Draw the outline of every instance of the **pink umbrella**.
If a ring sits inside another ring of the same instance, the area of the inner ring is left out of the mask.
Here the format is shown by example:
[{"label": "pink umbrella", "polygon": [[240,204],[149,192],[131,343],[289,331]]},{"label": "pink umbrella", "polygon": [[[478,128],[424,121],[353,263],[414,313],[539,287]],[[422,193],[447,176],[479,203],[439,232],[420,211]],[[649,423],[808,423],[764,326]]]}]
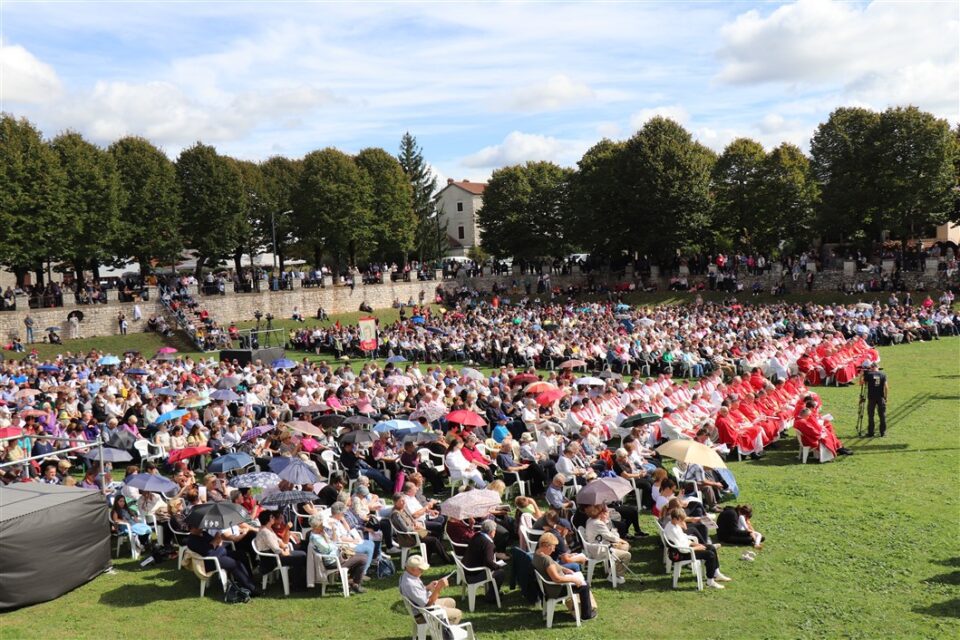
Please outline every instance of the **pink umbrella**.
[{"label": "pink umbrella", "polygon": [[563,390],[555,388],[545,391],[537,396],[536,399],[537,404],[541,406],[546,406],[552,404],[564,396],[565,394]]},{"label": "pink umbrella", "polygon": [[558,387],[548,382],[542,381],[538,381],[530,384],[525,387],[524,392],[525,393],[539,394],[548,391],[556,389]]},{"label": "pink umbrella", "polygon": [[300,420],[296,421],[292,421],[285,423],[288,428],[306,434],[316,436],[323,436],[324,434],[323,430],[309,422]]},{"label": "pink umbrella", "polygon": [[307,436],[301,439],[301,446],[303,450],[309,453],[313,452],[315,450],[320,446],[318,442],[311,437]]},{"label": "pink umbrella", "polygon": [[164,354],[170,354],[177,353],[177,349],[170,347],[163,347],[159,349],[158,349],[157,353]]},{"label": "pink umbrella", "polygon": [[476,413],[468,410],[459,410],[449,413],[446,417],[447,421],[465,426],[471,426],[480,427],[486,425],[486,420]]},{"label": "pink umbrella", "polygon": [[171,451],[167,463],[172,464],[192,457],[204,455],[209,453],[213,450],[209,447],[186,447],[188,448],[178,449]]}]

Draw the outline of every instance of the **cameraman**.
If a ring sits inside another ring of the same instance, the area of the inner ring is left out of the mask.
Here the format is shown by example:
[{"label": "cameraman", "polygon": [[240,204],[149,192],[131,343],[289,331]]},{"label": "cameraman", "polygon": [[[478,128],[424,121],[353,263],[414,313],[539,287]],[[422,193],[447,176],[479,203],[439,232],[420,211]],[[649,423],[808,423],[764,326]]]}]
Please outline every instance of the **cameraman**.
[{"label": "cameraman", "polygon": [[868,367],[861,377],[861,385],[865,385],[867,389],[868,428],[867,437],[874,437],[875,423],[873,418],[876,411],[879,415],[880,437],[885,437],[886,421],[885,416],[888,392],[887,376],[879,370],[878,362],[865,363]]}]

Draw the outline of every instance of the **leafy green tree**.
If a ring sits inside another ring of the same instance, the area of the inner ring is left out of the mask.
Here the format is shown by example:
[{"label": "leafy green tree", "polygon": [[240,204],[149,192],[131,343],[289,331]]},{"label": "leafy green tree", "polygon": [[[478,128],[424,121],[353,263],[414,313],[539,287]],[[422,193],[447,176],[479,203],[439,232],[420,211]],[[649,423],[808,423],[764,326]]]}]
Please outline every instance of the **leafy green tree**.
[{"label": "leafy green tree", "polygon": [[63,209],[66,198],[66,177],[60,166],[58,155],[43,141],[41,133],[29,121],[2,114],[0,118],[0,263],[10,267],[16,276],[18,285],[23,285],[27,273],[32,269],[38,273],[38,283],[43,281],[43,262],[60,255],[62,247],[62,232],[66,224]]},{"label": "leafy green tree", "polygon": [[255,255],[271,244],[270,216],[271,210],[265,179],[258,164],[253,162],[236,160],[231,159],[240,173],[243,195],[243,221],[240,226],[240,240],[233,253],[234,269],[239,273],[242,269],[242,255],[249,255],[252,263]]},{"label": "leafy green tree", "polygon": [[827,121],[819,125],[811,141],[812,169],[822,191],[817,224],[825,239],[852,241],[866,248],[870,241],[879,237],[883,223],[876,214],[878,202],[876,194],[875,155],[873,147],[874,132],[879,123],[879,114],[864,108],[839,108],[832,112]]},{"label": "leafy green tree", "polygon": [[135,259],[139,263],[142,275],[150,272],[152,260],[161,260],[164,264],[175,263],[184,248],[180,233],[180,195],[175,167],[165,154],[147,140],[137,137],[125,137],[111,144],[108,150],[115,162],[120,182],[122,194],[120,212],[119,255]]},{"label": "leafy green tree", "polygon": [[319,266],[323,252],[329,252],[335,259],[335,276],[337,279],[346,257],[353,266],[358,255],[364,254],[370,247],[373,237],[371,204],[372,200],[372,186],[368,174],[359,168],[353,158],[333,147],[308,153],[303,160],[303,168],[298,185],[293,194],[294,220],[297,235],[313,254],[314,265]]},{"label": "leafy green tree", "polygon": [[578,170],[571,176],[569,194],[570,208],[567,226],[567,234],[575,248],[591,252],[594,256],[610,258],[635,248],[623,233],[610,233],[610,229],[623,229],[625,208],[625,190],[622,183],[623,155],[626,143],[603,139],[588,150],[578,163]]},{"label": "leafy green tree", "polygon": [[273,156],[259,165],[265,184],[268,207],[273,214],[270,219],[264,218],[264,223],[270,225],[270,229],[264,229],[264,236],[270,241],[271,249],[275,237],[278,266],[282,272],[290,245],[294,242],[293,203],[293,194],[297,187],[302,169],[302,162],[279,156]]},{"label": "leafy green tree", "polygon": [[495,170],[484,191],[483,206],[478,213],[478,224],[483,229],[483,247],[497,257],[514,257],[520,259],[563,256],[571,248],[566,232],[566,215],[568,208],[568,186],[572,171],[549,162],[529,162],[523,164]]},{"label": "leafy green tree", "polygon": [[947,122],[915,107],[889,108],[881,114],[871,140],[876,159],[875,171],[877,204],[877,216],[883,229],[890,231],[892,235],[905,241],[925,233],[927,229],[948,221],[954,209],[956,178],[954,159],[954,139]]},{"label": "leafy green tree", "polygon": [[758,200],[766,154],[761,144],[749,138],[738,138],[730,143],[719,157],[713,170],[714,213],[713,218],[716,232],[729,240],[735,249],[753,249],[768,250],[759,240],[760,235],[770,237],[768,232],[772,222],[764,218]]},{"label": "leafy green tree", "polygon": [[446,230],[437,230],[440,222],[435,199],[437,191],[437,178],[425,160],[414,136],[407,131],[401,139],[399,154],[397,158],[411,186],[412,207],[417,221],[415,241],[420,261],[441,257],[444,253],[443,240]]},{"label": "leafy green tree", "polygon": [[409,252],[413,250],[419,221],[413,208],[413,189],[409,180],[398,160],[381,148],[368,148],[359,152],[355,159],[356,164],[366,173],[373,188],[371,202],[371,210],[375,244],[372,248],[380,258],[397,258],[405,265]]},{"label": "leafy green tree", "polygon": [[792,245],[793,250],[805,250],[816,235],[815,223],[816,207],[819,197],[819,188],[813,176],[809,161],[799,148],[789,143],[783,143],[765,156],[760,168],[759,185],[755,192],[753,208],[758,213],[752,230],[748,229],[753,247],[762,251],[771,251],[781,243]]},{"label": "leafy green tree", "polygon": [[197,260],[195,272],[197,279],[201,279],[204,266],[208,263],[213,264],[233,254],[246,236],[243,180],[239,168],[229,159],[218,154],[214,148],[199,142],[181,153],[176,163],[176,170],[181,196],[181,209],[182,231],[186,246],[196,252]]}]

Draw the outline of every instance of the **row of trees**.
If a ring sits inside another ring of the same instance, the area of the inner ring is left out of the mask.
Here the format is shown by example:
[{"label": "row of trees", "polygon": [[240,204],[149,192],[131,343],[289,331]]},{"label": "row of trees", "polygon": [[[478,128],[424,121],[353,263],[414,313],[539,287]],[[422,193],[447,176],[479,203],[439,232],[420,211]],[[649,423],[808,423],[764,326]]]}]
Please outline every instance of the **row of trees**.
[{"label": "row of trees", "polygon": [[910,106],[878,113],[863,109],[839,108],[815,131],[809,159],[798,147],[785,143],[767,152],[759,142],[745,138],[733,140],[719,156],[693,139],[680,124],[665,118],[653,118],[628,141],[602,140],[586,152],[574,172],[548,162],[534,162],[495,170],[487,187],[479,218],[485,249],[494,255],[524,258],[561,257],[579,248],[610,259],[635,252],[666,261],[677,252],[721,250],[774,253],[805,249],[817,238],[867,248],[889,231],[894,238],[908,239],[948,220],[960,221],[960,125],[952,132],[947,122]]},{"label": "row of trees", "polygon": [[237,160],[218,153],[213,147],[199,143],[183,151],[174,162],[148,141],[134,136],[121,139],[104,149],[84,140],[80,133],[66,132],[47,142],[30,122],[3,115],[0,121],[0,263],[14,270],[20,283],[31,270],[43,282],[43,265],[55,262],[68,267],[82,281],[84,271],[135,260],[144,274],[156,263],[171,265],[189,248],[197,257],[196,273],[225,259],[232,259],[239,271],[242,257],[266,252],[276,243],[280,266],[290,257],[303,257],[318,266],[326,255],[338,266],[372,257],[402,262],[412,255],[425,259],[436,257],[442,245],[436,240],[434,199],[437,183],[413,136],[405,134],[397,158],[379,148],[366,148],[353,157],[332,147],[312,152],[299,161],[277,156],[260,163]]}]

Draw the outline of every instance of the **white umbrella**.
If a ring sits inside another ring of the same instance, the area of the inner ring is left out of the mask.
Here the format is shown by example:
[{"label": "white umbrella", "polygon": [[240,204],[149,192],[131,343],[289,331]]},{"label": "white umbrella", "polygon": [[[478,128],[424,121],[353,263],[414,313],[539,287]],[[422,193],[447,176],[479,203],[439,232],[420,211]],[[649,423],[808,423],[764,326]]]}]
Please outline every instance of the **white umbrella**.
[{"label": "white umbrella", "polygon": [[480,371],[473,368],[468,367],[464,367],[461,371],[461,376],[474,380],[478,381],[482,381],[486,378]]},{"label": "white umbrella", "polygon": [[662,455],[687,464],[698,464],[703,467],[716,468],[727,468],[726,464],[716,451],[705,445],[693,440],[670,440],[655,450]]},{"label": "white umbrella", "polygon": [[574,384],[578,386],[605,386],[605,381],[601,379],[596,377],[586,376],[587,377],[582,377],[576,380]]},{"label": "white umbrella", "polygon": [[481,518],[487,516],[491,509],[499,505],[501,501],[498,493],[490,490],[471,490],[456,495],[442,503],[440,511],[442,515],[460,520],[471,518]]},{"label": "white umbrella", "polygon": [[410,386],[414,383],[410,377],[401,375],[395,375],[386,378],[383,383],[387,386]]}]

